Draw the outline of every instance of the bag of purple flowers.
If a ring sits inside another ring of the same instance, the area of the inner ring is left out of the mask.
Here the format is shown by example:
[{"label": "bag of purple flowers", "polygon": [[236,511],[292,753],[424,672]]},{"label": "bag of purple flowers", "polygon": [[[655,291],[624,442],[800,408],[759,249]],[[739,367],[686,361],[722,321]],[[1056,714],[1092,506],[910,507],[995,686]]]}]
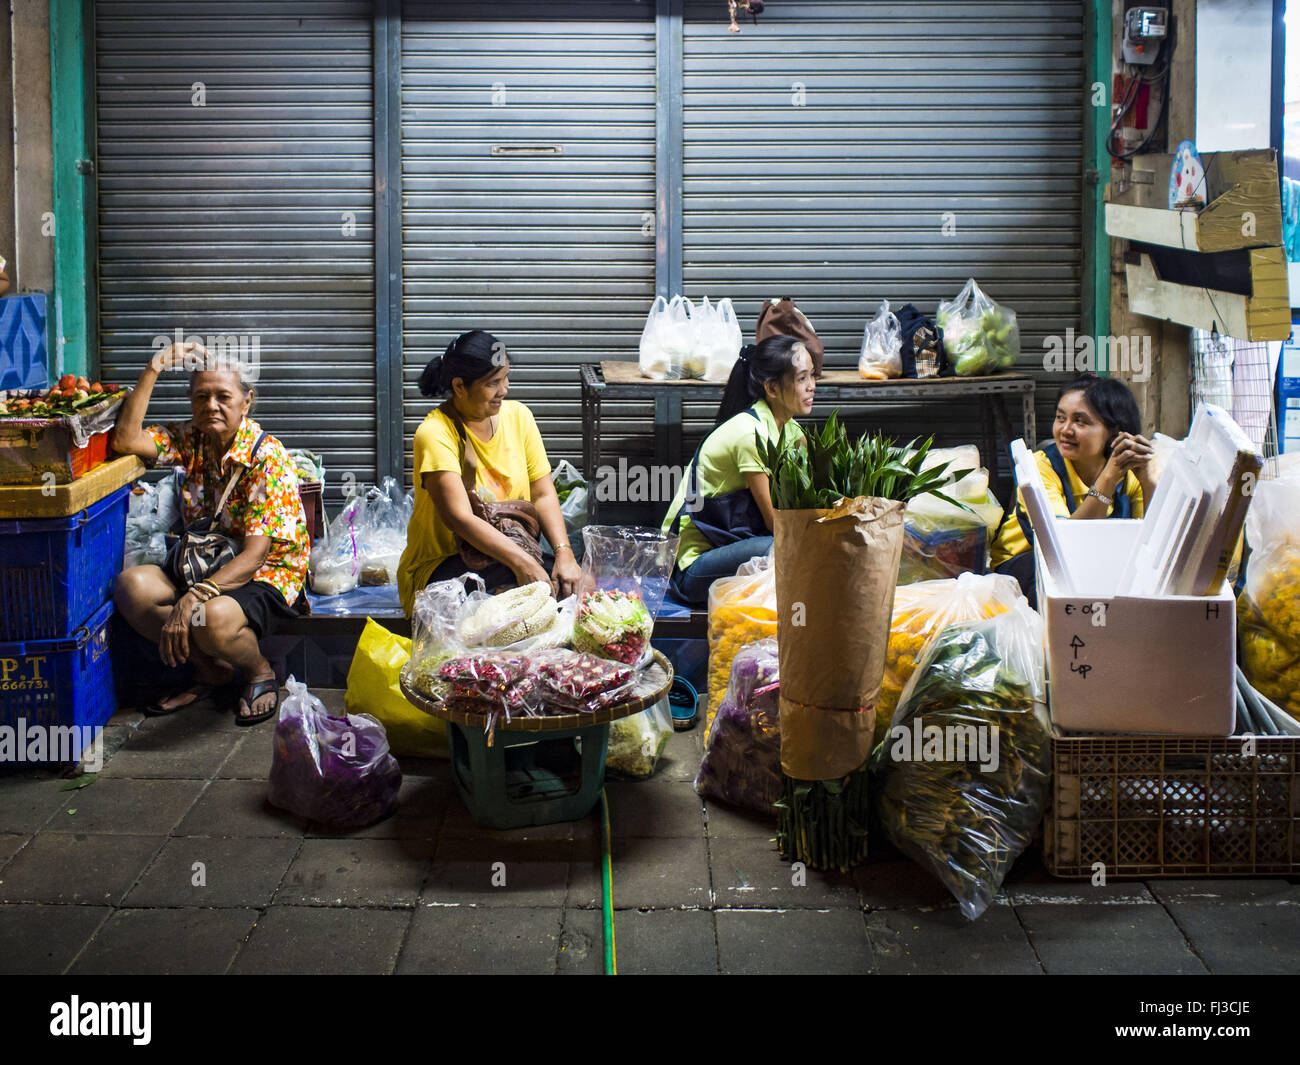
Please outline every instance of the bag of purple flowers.
[{"label": "bag of purple flowers", "polygon": [[398,763],[390,753],[385,727],[373,716],[356,714],[333,717],[307,687],[290,676],[284,685],[289,693],[280,708],[274,736],[273,762],[269,782],[269,801],[274,805],[313,822],[335,828],[360,828],[385,818],[395,810],[402,776]]}]

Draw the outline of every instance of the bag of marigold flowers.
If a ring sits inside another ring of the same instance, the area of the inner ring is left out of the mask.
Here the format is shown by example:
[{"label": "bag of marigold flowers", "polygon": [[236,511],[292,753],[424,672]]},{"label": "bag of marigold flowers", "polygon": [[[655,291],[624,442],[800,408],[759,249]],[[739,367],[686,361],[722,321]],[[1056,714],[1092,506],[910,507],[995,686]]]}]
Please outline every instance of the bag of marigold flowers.
[{"label": "bag of marigold flowers", "polygon": [[901,693],[938,632],[956,622],[983,620],[1004,612],[1023,597],[1017,580],[1006,575],[965,573],[954,579],[934,580],[899,586],[896,591],[881,693],[876,705],[875,745],[880,743],[888,730]]},{"label": "bag of marigold flowers", "polygon": [[1246,535],[1251,551],[1247,565],[1245,588],[1238,602],[1238,626],[1243,670],[1255,688],[1293,715],[1300,719],[1300,463],[1293,463],[1278,479],[1257,483],[1246,519]]},{"label": "bag of marigold flowers", "polygon": [[736,576],[716,580],[710,587],[708,601],[708,694],[707,728],[711,726],[728,685],[735,657],[742,649],[756,641],[776,636],[777,626],[775,572],[772,566],[772,555],[754,557],[740,567]]}]

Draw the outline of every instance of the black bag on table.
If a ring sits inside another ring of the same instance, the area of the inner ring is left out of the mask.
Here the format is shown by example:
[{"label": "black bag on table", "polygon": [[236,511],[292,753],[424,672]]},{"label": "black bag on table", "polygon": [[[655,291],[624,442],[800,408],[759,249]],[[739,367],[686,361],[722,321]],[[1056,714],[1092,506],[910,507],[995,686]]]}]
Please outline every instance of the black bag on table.
[{"label": "black bag on table", "polygon": [[[938,376],[950,376],[951,372],[943,345],[943,333],[932,318],[924,315],[913,305],[909,303],[901,308],[897,313],[902,343],[900,352],[902,367],[902,378],[917,378],[916,351],[913,342],[919,331],[926,330],[933,336],[938,358]],[[926,337],[925,333],[921,331],[921,338]]]}]

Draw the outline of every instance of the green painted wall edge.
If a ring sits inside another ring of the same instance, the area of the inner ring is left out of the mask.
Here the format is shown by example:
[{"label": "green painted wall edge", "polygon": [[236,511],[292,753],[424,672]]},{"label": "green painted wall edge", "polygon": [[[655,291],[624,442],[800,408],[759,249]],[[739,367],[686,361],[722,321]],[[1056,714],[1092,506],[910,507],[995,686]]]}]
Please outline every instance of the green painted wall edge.
[{"label": "green painted wall edge", "polygon": [[[1105,142],[1110,123],[1112,76],[1112,33],[1110,0],[1089,0],[1085,14],[1085,51],[1088,57],[1087,76],[1084,94],[1084,141],[1082,211],[1082,270],[1081,296],[1082,332],[1095,338],[1108,336],[1110,323],[1110,239],[1105,231],[1104,192],[1110,173],[1110,164]],[[1102,87],[1102,105],[1096,105],[1094,87],[1099,83]],[[1099,372],[1104,375],[1108,368],[1099,366]]]},{"label": "green painted wall edge", "polygon": [[93,212],[95,194],[93,136],[93,3],[77,0],[50,0],[49,15],[54,231],[54,282],[49,312],[52,323],[51,376],[70,373],[94,376],[98,373],[97,325],[94,310],[96,268],[95,263]]}]

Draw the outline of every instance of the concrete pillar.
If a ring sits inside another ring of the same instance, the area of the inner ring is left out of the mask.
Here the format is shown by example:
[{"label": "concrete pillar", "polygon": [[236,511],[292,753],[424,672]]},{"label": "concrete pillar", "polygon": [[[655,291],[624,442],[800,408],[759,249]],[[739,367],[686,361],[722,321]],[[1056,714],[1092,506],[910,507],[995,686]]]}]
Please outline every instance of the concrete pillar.
[{"label": "concrete pillar", "polygon": [[8,111],[14,118],[11,150],[13,182],[13,256],[15,263],[9,274],[16,290],[51,292],[54,285],[51,106],[50,85],[49,0],[13,0],[10,28],[14,94]]}]

